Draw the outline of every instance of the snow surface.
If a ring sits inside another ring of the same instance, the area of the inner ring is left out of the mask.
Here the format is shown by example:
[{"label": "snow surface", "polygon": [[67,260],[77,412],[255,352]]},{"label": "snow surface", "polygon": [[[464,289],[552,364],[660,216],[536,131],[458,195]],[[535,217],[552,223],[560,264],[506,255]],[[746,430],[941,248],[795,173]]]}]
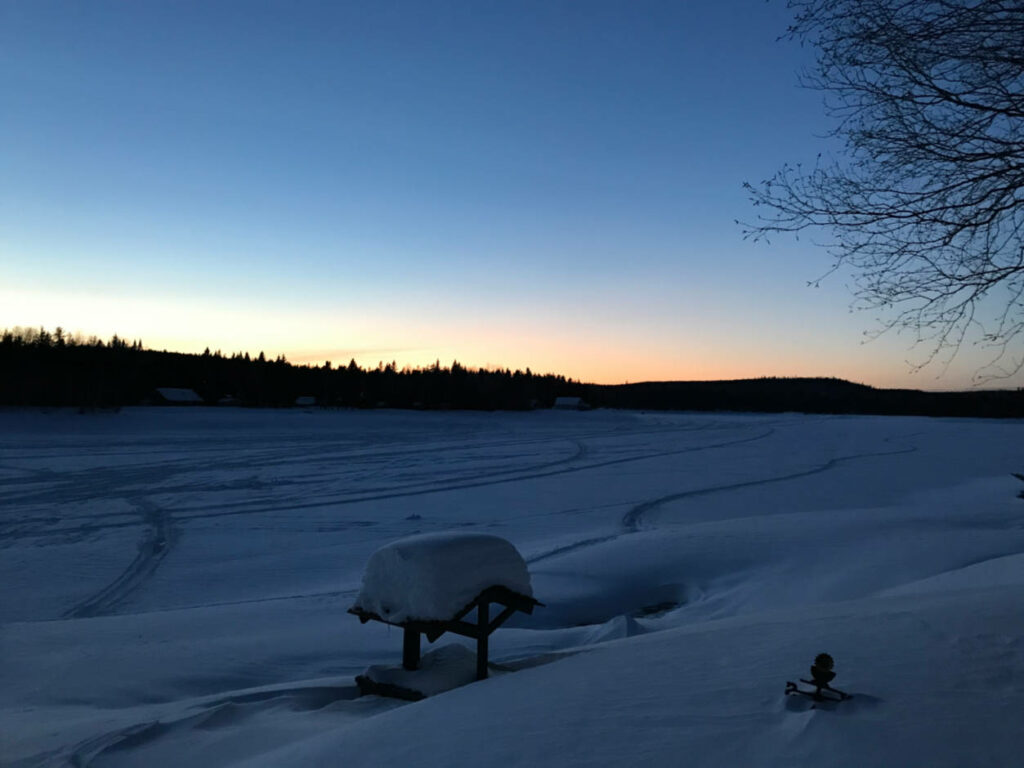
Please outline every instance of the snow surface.
[{"label": "snow surface", "polygon": [[450,620],[488,587],[501,586],[526,597],[532,596],[529,573],[523,558],[510,542],[496,535],[462,531],[428,533],[404,538],[388,544],[374,552],[367,564],[362,587],[353,607],[374,614],[391,623],[400,624],[409,620]]},{"label": "snow surface", "polygon": [[[924,418],[590,412],[496,414],[139,408],[112,414],[0,412],[0,761],[10,766],[451,766],[691,765],[696,766],[1013,766],[1024,750],[1024,501],[1012,472],[1024,472],[1024,422]],[[491,660],[503,673],[415,703],[358,695],[353,678],[370,666],[400,662],[402,632],[348,615],[371,553],[404,536],[455,530],[489,532],[511,541],[529,564],[533,593],[547,607],[512,619],[491,637]],[[852,701],[816,709],[783,693],[821,651],[834,655],[837,687],[854,693]]]},{"label": "snow surface", "polygon": [[372,665],[364,672],[364,676],[377,683],[419,692],[425,696],[432,696],[472,682],[476,679],[476,654],[464,645],[449,643],[422,655],[417,669],[413,671],[406,670],[400,665]]}]

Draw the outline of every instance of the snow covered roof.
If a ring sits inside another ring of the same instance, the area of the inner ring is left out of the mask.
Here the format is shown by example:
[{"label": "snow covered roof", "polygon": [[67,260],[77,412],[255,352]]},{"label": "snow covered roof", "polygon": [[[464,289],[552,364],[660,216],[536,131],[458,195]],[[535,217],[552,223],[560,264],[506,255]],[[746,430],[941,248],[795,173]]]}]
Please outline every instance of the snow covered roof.
[{"label": "snow covered roof", "polygon": [[501,586],[526,597],[533,597],[527,564],[513,545],[505,539],[489,534],[461,532],[445,532],[418,535],[398,540],[379,549],[370,557],[364,574],[362,589],[352,609],[377,616],[389,623],[398,624],[411,620],[430,621],[448,621],[490,586]]},{"label": "snow covered roof", "polygon": [[157,393],[165,400],[169,402],[182,403],[203,403],[202,399],[194,390],[185,388],[170,388],[162,387],[156,389]]}]

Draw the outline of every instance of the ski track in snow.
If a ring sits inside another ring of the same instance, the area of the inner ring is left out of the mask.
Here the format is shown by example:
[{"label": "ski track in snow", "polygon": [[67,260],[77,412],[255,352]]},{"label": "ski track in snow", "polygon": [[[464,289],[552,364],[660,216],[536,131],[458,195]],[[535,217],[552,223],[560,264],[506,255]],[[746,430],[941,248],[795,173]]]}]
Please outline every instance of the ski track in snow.
[{"label": "ski track in snow", "polygon": [[65,754],[52,753],[46,757],[58,757],[54,764],[70,765],[76,768],[87,768],[101,761],[105,754],[144,746],[148,743],[179,732],[187,732],[193,729],[212,730],[233,725],[242,707],[251,716],[257,710],[267,710],[286,706],[289,711],[316,711],[343,701],[353,701],[361,696],[356,685],[299,685],[293,687],[281,687],[244,693],[232,693],[192,705],[188,708],[200,711],[164,719],[157,719],[117,729],[78,743]]},{"label": "ski track in snow", "polygon": [[[324,501],[277,505],[272,507],[251,508],[222,512],[208,512],[212,509],[222,509],[222,506],[212,507],[183,508],[175,511],[176,517],[185,520],[265,513],[285,509],[289,510],[322,508],[440,493],[536,479],[591,470],[609,466],[731,446],[763,439],[773,434],[773,429],[758,435],[725,442],[601,461],[556,470],[514,475],[510,477],[496,477],[496,473],[485,475],[478,482],[461,482],[440,484],[436,487],[390,493],[337,498]],[[187,514],[190,512],[205,512],[205,514]],[[559,460],[554,464],[562,464],[565,460]]]},{"label": "ski track in snow", "polygon": [[833,458],[820,465],[801,471],[746,481],[683,491],[665,495],[637,504],[625,513],[621,522],[622,531],[603,536],[593,537],[559,547],[527,558],[527,562],[531,564],[606,542],[644,530],[643,524],[645,516],[655,509],[669,503],[686,498],[702,496],[793,480],[827,472],[844,463],[856,460],[913,453],[918,450],[917,446],[889,451],[859,453]]},{"label": "ski track in snow", "polygon": [[668,503],[685,498],[694,497],[793,480],[818,474],[829,471],[843,463],[856,460],[913,453],[918,450],[916,446],[910,448],[879,452],[869,452],[833,458],[822,464],[803,471],[742,482],[685,491],[667,495],[638,504],[624,515],[622,525],[626,533],[633,533],[641,531],[644,517],[653,510]]},{"label": "ski track in snow", "polygon": [[[273,505],[253,506],[253,501],[177,508],[169,511],[178,522],[219,517],[261,514],[271,512],[326,508],[447,492],[537,479],[671,456],[732,446],[762,440],[776,432],[773,427],[754,435],[726,441],[581,464],[576,463],[587,456],[589,449],[580,438],[552,438],[573,443],[576,449],[572,455],[528,467],[494,471],[470,476],[427,483],[419,482],[409,489],[373,494],[360,493],[311,502],[291,502],[286,499],[276,500]],[[98,523],[94,521],[112,518],[125,518],[125,512],[71,516],[61,518],[61,522],[77,518],[92,521],[76,527],[23,528],[24,526],[53,524],[53,517],[22,519],[8,523],[8,530],[0,532],[0,540],[67,535],[81,536],[109,529],[137,526],[136,520],[119,520],[115,522]],[[130,483],[132,487],[167,478],[166,467],[159,466],[145,472],[129,472],[127,478],[123,475],[115,475],[118,487]],[[109,497],[111,477],[101,476],[90,481],[98,491],[87,498]],[[696,431],[691,427],[657,431],[662,432],[685,432]],[[160,494],[172,494],[181,489],[160,489]],[[68,503],[67,499],[58,498],[54,503]],[[631,437],[645,432],[628,432]],[[600,433],[597,437],[607,437],[608,433]],[[537,443],[536,439],[522,442]],[[203,489],[189,487],[189,491]],[[197,465],[190,465],[192,471]]]},{"label": "ski track in snow", "polygon": [[359,592],[359,588],[348,588],[350,589],[329,590],[263,597],[180,605],[163,608],[149,608],[139,613],[171,613],[192,610],[219,607],[257,604],[288,600],[299,600],[326,597],[355,597]]},{"label": "ski track in snow", "polygon": [[[155,464],[142,469],[136,466],[128,470],[110,470],[90,472],[80,478],[76,471],[71,478],[60,476],[61,487],[75,487],[72,495],[48,495],[44,490],[35,495],[10,498],[0,502],[0,506],[46,498],[48,504],[55,505],[109,498],[112,489],[119,490],[147,485],[156,486],[161,495],[171,495],[185,491],[190,493],[217,492],[239,488],[250,490],[258,486],[250,480],[238,479],[226,484],[206,485],[188,484],[175,487],[158,487],[170,475],[201,471],[209,467],[205,464],[172,462],[168,464]],[[57,521],[51,516],[23,518],[4,524],[7,530],[0,533],[0,540],[72,534],[80,535],[104,530],[136,526],[136,520],[123,520],[132,513],[121,512],[99,513],[62,516],[59,523],[78,519],[91,521],[79,526],[35,529],[24,526],[40,525],[47,526]],[[198,508],[225,510],[222,514],[245,514],[305,507],[290,505],[287,499],[280,499],[272,506],[252,508],[253,500]],[[577,461],[586,454],[587,447],[579,440],[570,440],[575,446],[574,454],[527,469],[538,469]],[[215,467],[220,471],[231,468],[250,469],[254,460],[261,468],[267,465],[256,456],[240,462],[218,463]],[[551,438],[543,441],[533,440],[486,444],[485,447],[514,445],[518,447],[539,442],[565,441],[565,438]],[[288,485],[301,485],[302,481],[286,479],[260,484],[276,488]],[[211,516],[181,514],[196,510],[186,508],[174,512],[179,519],[193,519]],[[390,459],[397,455],[422,455],[423,448],[398,451],[387,455]],[[472,479],[523,471],[519,468],[473,476]],[[305,466],[311,457],[303,454],[288,462]],[[420,490],[408,492],[408,496],[431,491],[423,488],[423,481],[412,484]],[[359,499],[344,499],[339,503],[353,503]],[[99,523],[95,521],[111,519],[117,522]],[[329,506],[337,502],[326,502],[322,506]]]},{"label": "ski track in snow", "polygon": [[144,538],[139,544],[136,556],[126,569],[112,582],[101,590],[65,612],[63,618],[83,618],[104,615],[109,613],[138,589],[152,576],[171,549],[176,538],[170,514],[145,498],[136,498],[131,500],[143,515],[148,527]]},{"label": "ski track in snow", "polygon": [[[216,492],[225,490],[250,489],[260,486],[273,487],[302,484],[301,480],[276,478],[272,481],[255,482],[251,479],[238,478],[229,483],[197,483],[193,481],[174,486],[165,485],[169,477],[208,470],[212,467],[218,471],[249,470],[253,467],[293,466],[307,468],[314,462],[333,465],[350,458],[372,465],[405,456],[421,457],[426,453],[444,451],[447,445],[468,452],[510,447],[522,449],[534,445],[556,442],[571,442],[576,450],[573,454],[535,465],[455,478],[459,481],[547,468],[579,460],[588,450],[581,438],[553,437],[471,443],[430,443],[412,448],[380,450],[352,449],[323,456],[319,446],[299,445],[300,452],[291,447],[283,458],[281,449],[248,451],[244,458],[211,463],[180,459],[114,468],[98,468],[61,473],[36,469],[17,470],[33,473],[50,481],[53,485],[21,495],[9,493],[0,498],[0,507],[43,502],[51,505],[77,503],[109,498],[115,492],[138,486],[156,487],[161,494]],[[67,515],[64,519],[98,519],[121,516],[123,513]],[[48,518],[22,518],[17,524],[48,522]],[[0,487],[39,481],[0,480]],[[243,506],[252,502],[237,502],[220,507]],[[429,464],[430,474],[436,474],[438,466]],[[425,482],[419,481],[407,486],[420,488]],[[432,483],[451,483],[451,479]],[[372,492],[384,489],[368,488]],[[396,488],[393,483],[385,488]],[[405,463],[401,468],[413,466]],[[221,453],[228,449],[218,448]]]},{"label": "ski track in snow", "polygon": [[[318,442],[318,438],[300,441],[271,449],[243,449],[244,457],[224,460],[225,455],[240,453],[236,441],[213,441],[215,445],[196,446],[190,441],[178,449],[189,454],[190,458],[169,459],[165,456],[175,446],[149,450],[136,443],[125,443],[122,450],[97,450],[93,444],[80,444],[78,452],[28,453],[31,460],[60,460],[86,453],[91,457],[120,457],[152,454],[162,456],[162,460],[117,468],[101,467],[58,473],[51,470],[0,465],[0,469],[27,474],[33,478],[0,478],[0,488],[37,484],[45,479],[54,485],[18,495],[9,491],[0,497],[0,507],[37,502],[68,504],[109,497],[111,490],[129,485],[150,484],[172,476],[206,469],[211,466],[207,461],[197,462],[191,457],[201,453],[216,453],[218,470],[246,470],[257,464],[260,468],[281,467],[308,467],[312,461],[331,464],[354,458],[362,463],[385,462],[404,456],[420,457],[429,452],[436,454],[451,449],[470,452],[511,447],[518,448],[555,442],[572,442],[576,448],[576,454],[549,462],[490,473],[468,475],[457,480],[467,480],[499,474],[543,469],[581,459],[589,449],[583,441],[589,438],[631,437],[711,430],[731,426],[713,423],[628,430],[624,433],[595,430],[570,437],[560,435],[474,442],[461,440],[430,442],[399,448],[344,444],[332,439]],[[233,486],[187,484],[160,489],[166,493],[225,490]],[[297,481],[277,479],[272,485],[290,485]],[[430,465],[431,473],[436,472],[437,466]],[[92,519],[98,515],[81,515]]]},{"label": "ski track in snow", "polygon": [[[189,452],[190,458],[133,464],[127,467],[85,469],[57,474],[50,470],[7,468],[36,475],[36,479],[13,478],[0,481],[0,487],[34,484],[43,479],[57,481],[57,485],[19,495],[10,492],[0,499],[0,506],[44,501],[48,503],[76,503],[107,497],[111,488],[147,483],[209,468],[208,461],[196,462],[191,456],[204,451],[218,453],[217,470],[246,470],[255,465],[261,468],[308,467],[313,462],[336,464],[347,459],[357,459],[364,464],[387,462],[403,456],[421,456],[428,451],[443,452],[449,447],[466,450],[466,443],[430,443],[412,448],[390,449],[368,448],[332,448],[332,446],[310,445],[304,442],[284,449],[244,449],[242,458],[223,460],[226,453],[239,454],[238,446],[208,448]],[[567,438],[554,437],[472,443],[470,447],[473,451],[507,447],[523,447],[536,444],[563,441]],[[179,486],[168,486],[162,489],[165,493],[224,490],[224,485],[187,483]],[[136,455],[148,451],[104,452],[89,451],[90,457]],[[59,461],[64,455],[44,456],[34,455],[33,460],[51,458]],[[273,485],[292,484],[293,480],[275,480]],[[572,461],[574,457],[554,462]]]}]

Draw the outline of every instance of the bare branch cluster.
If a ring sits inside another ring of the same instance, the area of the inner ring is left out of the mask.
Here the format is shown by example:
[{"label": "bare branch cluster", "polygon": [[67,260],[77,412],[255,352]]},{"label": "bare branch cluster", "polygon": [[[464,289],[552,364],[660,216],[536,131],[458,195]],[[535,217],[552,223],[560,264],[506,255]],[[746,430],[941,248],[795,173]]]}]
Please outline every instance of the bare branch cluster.
[{"label": "bare branch cluster", "polygon": [[979,377],[1008,376],[1024,367],[1024,357],[1016,357],[1024,338],[1024,2],[1019,0],[791,0],[794,20],[788,35],[818,49],[816,69],[801,76],[804,85],[824,92],[827,111],[836,121],[834,135],[846,145],[842,161],[818,161],[812,169],[789,165],[759,185],[747,185],[752,201],[765,211],[744,235],[758,240],[775,233],[816,229],[828,232],[834,269],[852,267],[858,307],[883,310],[883,329],[910,329],[926,349],[926,362],[954,356],[972,330],[993,350],[990,366]]}]

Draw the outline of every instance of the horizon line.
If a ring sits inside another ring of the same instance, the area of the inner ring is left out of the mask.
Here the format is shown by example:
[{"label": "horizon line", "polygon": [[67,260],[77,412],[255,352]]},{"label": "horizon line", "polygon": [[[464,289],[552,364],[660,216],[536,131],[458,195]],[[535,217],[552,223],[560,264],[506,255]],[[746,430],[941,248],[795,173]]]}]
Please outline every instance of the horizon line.
[{"label": "horizon line", "polygon": [[[341,370],[355,363],[358,370],[365,372],[390,368],[396,372],[426,372],[436,367],[439,371],[450,372],[457,366],[471,373],[493,373],[504,372],[543,377],[563,378],[568,382],[586,386],[611,387],[668,384],[705,384],[750,382],[770,380],[797,381],[836,381],[880,391],[902,391],[932,393],[961,393],[993,391],[1021,391],[1022,387],[987,388],[945,389],[926,390],[906,387],[881,387],[832,375],[781,375],[773,374],[713,379],[648,379],[636,381],[625,379],[616,383],[602,383],[573,378],[568,375],[554,371],[538,372],[530,366],[513,368],[489,363],[482,366],[462,363],[456,358],[446,367],[439,358],[429,365],[398,364],[396,360],[378,360],[376,366],[361,366],[352,355],[347,363],[328,358],[323,361],[330,364],[331,370]],[[267,363],[284,363],[290,366],[314,369],[324,367],[308,361],[319,358],[313,355],[302,355],[291,360],[283,353],[271,359],[262,349],[255,355],[245,349],[226,354],[221,349],[211,350],[207,344],[203,352],[147,347],[140,338],[130,339],[115,333],[106,341],[96,334],[86,334],[80,331],[66,332],[62,326],[56,326],[52,332],[43,327],[14,325],[0,329],[0,337],[12,336],[30,344],[36,344],[40,338],[71,339],[74,346],[109,347],[119,342],[140,351],[200,357],[207,355],[228,359],[235,357],[247,358],[251,361],[258,361],[261,354]]]}]

